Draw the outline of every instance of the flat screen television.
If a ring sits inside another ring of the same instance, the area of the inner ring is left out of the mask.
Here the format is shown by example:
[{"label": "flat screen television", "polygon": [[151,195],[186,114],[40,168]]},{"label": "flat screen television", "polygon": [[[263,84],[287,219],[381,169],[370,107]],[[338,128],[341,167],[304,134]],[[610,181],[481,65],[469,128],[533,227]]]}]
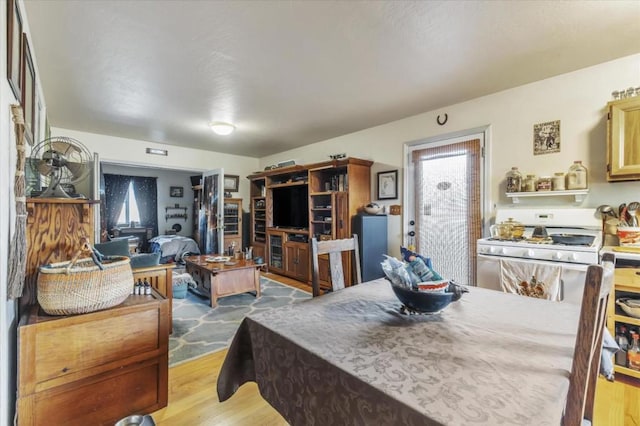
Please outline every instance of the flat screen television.
[{"label": "flat screen television", "polygon": [[283,228],[308,228],[309,213],[308,208],[308,188],[305,184],[298,186],[282,187],[272,189],[273,219],[273,226]]}]

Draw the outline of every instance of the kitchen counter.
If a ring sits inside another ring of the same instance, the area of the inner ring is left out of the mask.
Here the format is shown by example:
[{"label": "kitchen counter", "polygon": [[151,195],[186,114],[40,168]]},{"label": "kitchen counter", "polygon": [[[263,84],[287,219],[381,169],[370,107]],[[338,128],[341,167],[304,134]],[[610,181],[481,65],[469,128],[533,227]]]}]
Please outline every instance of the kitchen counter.
[{"label": "kitchen counter", "polygon": [[[616,260],[625,260],[627,264],[635,264],[637,261],[637,266],[640,266],[640,247],[632,247],[610,246],[603,246],[600,252],[601,255],[606,252],[610,252],[615,254]],[[621,250],[626,250],[631,250],[629,251],[618,251]]]}]

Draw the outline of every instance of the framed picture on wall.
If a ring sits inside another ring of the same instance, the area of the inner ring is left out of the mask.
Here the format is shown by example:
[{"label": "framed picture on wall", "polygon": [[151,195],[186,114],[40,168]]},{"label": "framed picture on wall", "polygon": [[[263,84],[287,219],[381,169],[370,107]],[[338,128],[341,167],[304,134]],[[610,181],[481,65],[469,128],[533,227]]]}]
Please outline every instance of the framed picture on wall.
[{"label": "framed picture on wall", "polygon": [[7,76],[9,84],[16,99],[20,102],[22,101],[22,93],[21,78],[20,74],[22,58],[22,21],[18,5],[16,0],[7,0]]},{"label": "framed picture on wall", "polygon": [[534,124],[533,131],[533,141],[534,155],[554,153],[560,152],[560,145],[561,141],[560,136],[560,120],[552,121]]},{"label": "framed picture on wall", "polygon": [[42,122],[41,123],[43,111],[42,109],[42,105],[39,95],[38,97],[36,93],[35,112],[35,117],[34,121],[35,125],[33,133],[34,135],[34,144],[39,142],[43,139],[42,130],[41,132]]},{"label": "framed picture on wall", "polygon": [[377,192],[379,200],[390,199],[398,199],[398,170],[393,170],[391,171],[377,172]]},{"label": "framed picture on wall", "polygon": [[175,186],[171,186],[170,189],[170,197],[174,197],[179,198],[183,197],[184,193],[184,189],[183,187]]},{"label": "framed picture on wall", "polygon": [[224,177],[224,191],[227,192],[238,192],[239,184],[239,176],[237,175],[229,175],[225,174]]},{"label": "framed picture on wall", "polygon": [[25,129],[25,139],[32,145],[34,141],[35,115],[35,99],[36,79],[35,70],[26,34],[22,34],[22,39],[23,60],[22,69],[22,105],[24,113]]}]

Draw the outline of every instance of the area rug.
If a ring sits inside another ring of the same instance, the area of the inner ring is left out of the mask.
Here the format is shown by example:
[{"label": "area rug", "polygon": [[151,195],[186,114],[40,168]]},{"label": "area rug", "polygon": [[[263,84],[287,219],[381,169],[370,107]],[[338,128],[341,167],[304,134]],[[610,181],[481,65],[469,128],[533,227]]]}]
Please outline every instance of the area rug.
[{"label": "area rug", "polygon": [[202,297],[189,291],[185,299],[173,299],[173,332],[169,340],[169,365],[174,366],[199,357],[227,348],[243,318],[250,313],[258,312],[294,303],[311,298],[311,294],[261,276],[261,297],[257,298],[251,293],[239,294],[218,299],[218,305],[215,309],[210,307],[208,298]]}]

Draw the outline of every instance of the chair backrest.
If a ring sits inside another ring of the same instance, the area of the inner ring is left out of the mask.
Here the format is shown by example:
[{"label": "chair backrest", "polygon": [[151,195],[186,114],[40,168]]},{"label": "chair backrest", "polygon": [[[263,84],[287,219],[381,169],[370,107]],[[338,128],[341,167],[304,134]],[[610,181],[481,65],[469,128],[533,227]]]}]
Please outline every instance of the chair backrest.
[{"label": "chair backrest", "polygon": [[342,257],[343,252],[352,252],[352,265],[354,265],[355,273],[356,283],[361,283],[360,259],[359,254],[358,236],[355,233],[352,238],[346,239],[319,241],[314,237],[312,240],[312,287],[314,297],[320,295],[319,274],[319,267],[318,256],[324,254],[329,254],[329,262],[331,282],[333,292],[345,288],[345,280],[343,268]]},{"label": "chair backrest", "polygon": [[574,352],[569,388],[563,421],[564,426],[581,425],[584,418],[592,422],[596,382],[599,372],[602,348],[603,332],[605,327],[607,302],[612,289],[615,264],[615,257],[613,253],[605,253],[602,258],[602,265],[590,265],[587,271]]}]

